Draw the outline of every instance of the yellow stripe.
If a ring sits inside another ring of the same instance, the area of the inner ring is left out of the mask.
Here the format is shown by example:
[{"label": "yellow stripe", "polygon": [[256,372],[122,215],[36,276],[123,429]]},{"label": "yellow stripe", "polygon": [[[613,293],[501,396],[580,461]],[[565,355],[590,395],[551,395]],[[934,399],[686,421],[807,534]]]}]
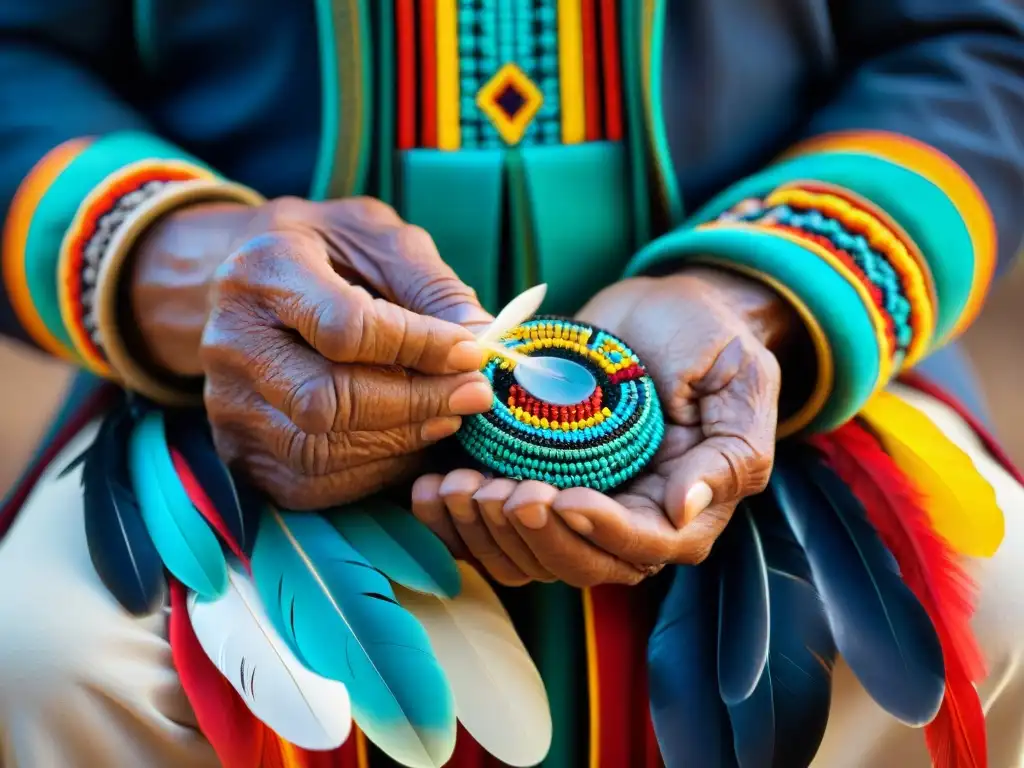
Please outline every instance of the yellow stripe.
[{"label": "yellow stripe", "polygon": [[589,768],[600,768],[600,695],[596,635],[592,597],[589,589],[582,589],[583,611],[587,666],[589,716]]},{"label": "yellow stripe", "polygon": [[10,302],[21,325],[39,346],[53,355],[72,362],[77,360],[74,352],[57,339],[45,325],[36,308],[29,291],[27,279],[26,247],[33,216],[42,198],[59,175],[91,144],[92,140],[83,138],[68,141],[53,149],[39,161],[21,183],[12,202],[4,225],[2,253],[3,259],[3,277]]},{"label": "yellow stripe", "polygon": [[370,764],[368,747],[366,737],[360,729],[353,727],[354,732],[355,730],[357,761],[357,768],[369,768]]},{"label": "yellow stripe", "polygon": [[922,142],[899,134],[876,131],[851,131],[823,135],[798,145],[787,156],[803,155],[831,151],[855,151],[872,155],[901,166],[916,173],[932,182],[946,194],[962,217],[971,239],[974,252],[974,272],[972,289],[966,305],[951,334],[956,335],[962,331],[974,320],[981,309],[994,274],[997,257],[997,234],[993,215],[982,193],[962,168],[940,151]]},{"label": "yellow stripe", "polygon": [[460,101],[457,0],[436,0],[436,38],[438,147],[443,150],[456,150],[460,148]]},{"label": "yellow stripe", "polygon": [[281,737],[276,737],[278,741],[280,754],[284,768],[302,768],[302,762],[296,752],[296,748],[290,743]]},{"label": "yellow stripe", "polygon": [[560,75],[560,98],[562,125],[562,140],[564,144],[573,144],[585,142],[585,105],[584,62],[582,32],[582,0],[558,0],[558,20]]},{"label": "yellow stripe", "polygon": [[776,431],[778,439],[783,439],[799,432],[808,426],[823,409],[832,392],[835,373],[833,356],[827,335],[809,308],[792,290],[771,276],[753,268],[705,256],[693,261],[738,272],[765,284],[774,290],[787,301],[802,320],[810,338],[816,355],[817,378],[812,392],[799,409],[779,424]]}]

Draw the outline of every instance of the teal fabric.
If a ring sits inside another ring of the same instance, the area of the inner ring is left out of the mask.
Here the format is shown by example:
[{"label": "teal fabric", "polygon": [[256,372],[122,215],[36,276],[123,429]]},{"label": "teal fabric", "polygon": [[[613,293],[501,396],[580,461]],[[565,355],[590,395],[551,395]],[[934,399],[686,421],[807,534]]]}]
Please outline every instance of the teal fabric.
[{"label": "teal fabric", "polygon": [[81,203],[100,181],[113,172],[133,162],[153,158],[182,160],[206,169],[206,165],[159,138],[145,133],[124,132],[109,135],[96,141],[81,153],[57,178],[43,196],[36,209],[29,231],[25,248],[26,274],[29,289],[40,317],[52,334],[66,346],[72,348],[72,342],[61,317],[56,276],[62,240]]},{"label": "teal fabric", "polygon": [[827,431],[852,418],[871,395],[878,381],[880,370],[880,351],[870,317],[862,299],[851,284],[830,266],[795,242],[773,235],[768,231],[737,227],[680,229],[658,239],[639,253],[630,265],[627,274],[637,274],[670,261],[714,261],[741,265],[770,275],[794,291],[818,320],[831,344],[835,367],[833,391],[824,409],[808,427],[808,431]]},{"label": "teal fabric", "polygon": [[835,184],[854,191],[880,207],[904,228],[921,250],[931,269],[935,282],[938,306],[936,338],[942,339],[951,331],[965,305],[973,284],[974,259],[973,248],[967,228],[957,209],[946,195],[929,180],[896,164],[871,155],[843,152],[802,156],[774,165],[731,186],[694,215],[688,225],[709,221],[746,198],[761,196],[782,184],[802,180],[815,180]]}]

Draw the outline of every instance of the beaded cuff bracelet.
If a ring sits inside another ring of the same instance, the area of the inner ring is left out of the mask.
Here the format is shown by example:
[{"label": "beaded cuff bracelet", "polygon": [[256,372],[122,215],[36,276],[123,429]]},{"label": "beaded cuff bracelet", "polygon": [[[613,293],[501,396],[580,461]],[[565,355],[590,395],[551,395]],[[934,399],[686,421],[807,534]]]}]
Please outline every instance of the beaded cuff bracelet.
[{"label": "beaded cuff bracelet", "polygon": [[926,262],[909,237],[881,211],[856,195],[832,186],[805,182],[779,188],[762,200],[746,200],[723,217],[781,230],[816,244],[840,261],[865,288],[884,326],[886,348],[894,370],[911,367],[927,353],[935,332],[935,292]]},{"label": "beaded cuff bracelet", "polygon": [[529,356],[562,358],[582,366],[593,378],[593,387],[577,402],[568,406],[540,400],[517,381],[514,363],[493,356],[482,370],[494,386],[495,400],[489,413],[466,418],[456,438],[474,460],[505,477],[543,481],[558,488],[588,487],[604,491],[620,486],[640,472],[656,453],[664,434],[664,420],[654,385],[636,355],[620,340],[605,331],[580,322],[544,316],[530,321],[510,331],[501,341],[508,348]]},{"label": "beaded cuff bracelet", "polygon": [[116,232],[135,210],[173,183],[213,177],[209,172],[190,163],[170,160],[153,160],[133,163],[104,180],[80,206],[62,241],[57,272],[59,301],[62,320],[70,336],[77,354],[88,369],[97,375],[110,377],[112,373],[98,328],[94,301],[101,262],[109,252],[109,245]]}]

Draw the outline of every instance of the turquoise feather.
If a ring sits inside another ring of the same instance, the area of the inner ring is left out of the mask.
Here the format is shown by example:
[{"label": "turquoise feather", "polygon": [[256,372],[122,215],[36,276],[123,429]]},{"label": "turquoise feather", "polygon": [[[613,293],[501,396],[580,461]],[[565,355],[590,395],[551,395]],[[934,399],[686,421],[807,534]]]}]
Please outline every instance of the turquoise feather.
[{"label": "turquoise feather", "polygon": [[456,561],[442,541],[407,510],[381,499],[372,499],[338,509],[330,515],[331,522],[347,541],[369,562],[391,580],[409,589],[445,598],[455,598],[461,590],[461,578]]},{"label": "turquoise feather", "polygon": [[322,516],[306,513],[282,513],[270,508],[263,516],[251,562],[257,589],[271,619],[298,656],[315,672],[344,683],[350,692],[354,719],[367,737],[394,760],[414,768],[435,768],[446,763],[455,748],[456,722],[453,694],[421,624],[399,604],[388,580],[360,554]]},{"label": "turquoise feather", "polygon": [[165,566],[178,580],[205,598],[213,599],[224,593],[228,583],[226,562],[219,541],[190,500],[177,475],[167,446],[163,413],[152,411],[141,418],[131,435],[128,458],[131,481],[145,526]]}]

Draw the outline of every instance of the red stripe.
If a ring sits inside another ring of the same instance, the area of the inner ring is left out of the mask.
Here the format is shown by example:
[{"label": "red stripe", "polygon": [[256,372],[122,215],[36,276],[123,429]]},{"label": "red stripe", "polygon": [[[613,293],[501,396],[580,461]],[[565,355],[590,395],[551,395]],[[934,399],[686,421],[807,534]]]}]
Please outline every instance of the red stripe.
[{"label": "red stripe", "polygon": [[596,141],[602,138],[600,91],[600,80],[597,37],[596,0],[582,0],[581,26],[584,64],[585,131],[586,141]]},{"label": "red stripe", "polygon": [[639,641],[637,633],[640,628],[633,620],[638,589],[615,585],[605,585],[590,589],[595,639],[597,673],[600,687],[599,706],[599,752],[601,766],[630,766],[639,764],[635,758],[641,754],[643,739],[637,739],[635,703],[634,698],[638,670],[633,663],[636,657],[635,646]]},{"label": "red stripe", "polygon": [[492,765],[501,765],[498,761],[494,760],[468,733],[459,723],[455,749],[449,761],[445,764],[445,768],[488,768]]},{"label": "red stripe", "polygon": [[436,27],[436,0],[421,0],[420,11],[420,38],[421,42],[420,61],[421,89],[422,146],[428,148],[437,148],[437,90]]},{"label": "red stripe", "polygon": [[621,82],[621,69],[619,45],[619,28],[617,16],[617,0],[601,0],[601,30],[603,62],[605,118],[605,130],[606,138],[611,141],[621,140],[623,136]]},{"label": "red stripe", "polygon": [[399,149],[410,149],[415,147],[416,137],[416,37],[414,0],[396,0],[396,39],[397,67],[397,145]]}]

